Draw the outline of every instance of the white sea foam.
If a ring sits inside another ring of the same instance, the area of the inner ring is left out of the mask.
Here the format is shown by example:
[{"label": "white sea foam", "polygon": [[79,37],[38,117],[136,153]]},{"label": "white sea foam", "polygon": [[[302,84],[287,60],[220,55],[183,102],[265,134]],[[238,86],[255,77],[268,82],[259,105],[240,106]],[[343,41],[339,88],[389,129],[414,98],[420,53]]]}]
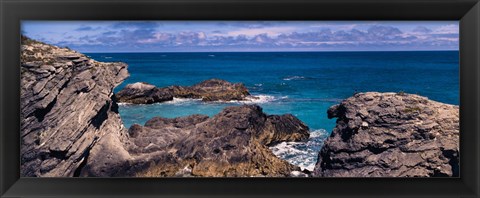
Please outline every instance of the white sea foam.
[{"label": "white sea foam", "polygon": [[239,101],[242,103],[249,104],[259,104],[271,102],[276,100],[277,98],[273,96],[269,95],[257,95],[253,96],[249,96],[245,98],[247,100],[243,101]]},{"label": "white sea foam", "polygon": [[132,103],[119,102],[117,103],[119,106],[123,106],[132,105]]},{"label": "white sea foam", "polygon": [[329,134],[329,132],[327,130],[323,129],[320,129],[312,131],[310,133],[310,139],[324,138],[322,139],[322,143],[323,143],[323,139],[327,138]]},{"label": "white sea foam", "polygon": [[308,142],[283,142],[278,144],[271,147],[270,148],[275,155],[281,158],[286,160],[291,163],[309,171],[313,171],[317,160],[318,153],[320,150],[324,140],[326,139],[328,134],[326,130],[321,129],[319,130],[315,130],[310,132],[310,136]]},{"label": "white sea foam", "polygon": [[198,102],[202,100],[203,99],[199,99],[183,98],[175,98],[174,96],[173,100],[164,102],[166,104],[183,104],[187,103]]},{"label": "white sea foam", "polygon": [[262,104],[280,100],[288,98],[288,96],[277,97],[269,95],[251,95],[253,96],[248,96],[244,99],[246,100],[240,100],[222,101],[217,101],[221,103],[227,102],[225,103],[229,103],[248,104]]}]

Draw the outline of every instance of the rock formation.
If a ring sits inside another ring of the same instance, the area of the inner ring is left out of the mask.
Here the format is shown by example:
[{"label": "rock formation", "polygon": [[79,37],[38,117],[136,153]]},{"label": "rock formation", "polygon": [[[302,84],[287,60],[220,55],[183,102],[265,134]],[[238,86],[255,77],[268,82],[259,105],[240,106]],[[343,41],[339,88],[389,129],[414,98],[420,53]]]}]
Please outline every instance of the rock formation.
[{"label": "rock formation", "polygon": [[174,97],[187,98],[198,98],[204,101],[222,101],[239,100],[243,100],[250,95],[247,88],[241,83],[231,83],[224,80],[218,79],[209,79],[189,87],[176,86],[172,86],[169,88],[173,89]]},{"label": "rock formation", "polygon": [[[156,117],[146,122],[145,126],[133,125],[129,131],[133,144],[128,149],[130,154],[141,156],[147,154],[152,156],[145,160],[134,159],[124,164],[136,164],[138,168],[133,171],[124,169],[128,167],[111,169],[110,159],[103,157],[89,160],[96,168],[92,171],[87,164],[85,171],[86,175],[101,176],[119,176],[115,171],[119,169],[125,170],[121,173],[134,174],[130,176],[146,176],[150,177],[167,176],[234,177],[267,176],[290,176],[292,171],[297,171],[301,169],[278,158],[269,150],[268,145],[283,141],[305,141],[309,138],[308,127],[292,115],[270,116],[264,114],[259,106],[253,105],[243,105],[245,106],[228,107],[218,114],[211,118],[201,115],[193,115],[185,117],[170,119]],[[97,152],[106,152],[102,149]]]},{"label": "rock formation", "polygon": [[184,98],[201,99],[204,101],[220,101],[243,100],[250,95],[247,88],[242,83],[231,83],[224,80],[216,79],[210,79],[191,86],[171,86],[162,88],[158,88],[153,85],[147,84],[149,83],[140,82],[129,84],[123,89],[116,94],[116,98],[121,102],[137,104],[147,104],[156,103],[173,100],[174,97],[179,98]]},{"label": "rock formation", "polygon": [[21,176],[74,176],[78,174],[88,158],[90,149],[95,145],[98,140],[107,134],[114,133],[126,137],[125,133],[121,133],[124,129],[117,111],[118,107],[113,99],[113,88],[122,82],[128,76],[127,65],[123,63],[101,63],[88,58],[84,55],[71,50],[41,43],[22,36],[21,68]]},{"label": "rock formation", "polygon": [[328,111],[328,118],[337,118],[337,124],[331,135],[326,141],[318,156],[318,160],[313,175],[327,177],[420,177],[459,176],[459,110],[458,106],[439,103],[417,95],[401,93],[383,93],[369,92],[357,94],[345,100],[340,104],[331,107]]},{"label": "rock formation", "polygon": [[[203,115],[194,115],[171,119],[157,117],[150,120],[144,126],[134,125],[128,130],[124,128],[118,112],[118,106],[112,90],[128,76],[127,65],[123,63],[103,63],[95,61],[75,51],[46,44],[22,37],[21,68],[21,176],[27,177],[118,176],[290,176],[292,171],[299,171],[298,167],[278,158],[268,149],[268,145],[283,141],[302,141],[308,139],[308,127],[292,115],[265,115],[259,106],[249,105],[225,108],[222,112],[211,118]],[[240,84],[232,84],[219,80],[210,80],[188,88],[206,100],[229,99],[237,97],[236,93],[225,93],[209,96],[219,90],[239,89]],[[128,88],[151,91],[153,87],[143,84],[133,84]],[[189,95],[182,87],[170,87],[178,94]],[[155,100],[169,96],[159,95],[143,101]],[[242,93],[247,95],[246,88]]]},{"label": "rock formation", "polygon": [[156,103],[173,100],[174,95],[172,90],[167,88],[158,88],[153,85],[147,83],[141,82],[136,82],[138,83],[129,84],[125,86],[122,90],[115,94],[118,102],[122,102],[136,104],[149,104]]}]

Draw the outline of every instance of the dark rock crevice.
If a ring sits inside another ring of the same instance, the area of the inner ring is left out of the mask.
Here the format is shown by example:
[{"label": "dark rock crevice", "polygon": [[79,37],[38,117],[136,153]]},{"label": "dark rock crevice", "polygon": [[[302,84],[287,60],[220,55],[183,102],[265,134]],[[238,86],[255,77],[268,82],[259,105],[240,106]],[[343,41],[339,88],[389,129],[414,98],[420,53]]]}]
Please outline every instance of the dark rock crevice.
[{"label": "dark rock crevice", "polygon": [[[33,114],[37,119],[38,122],[42,122],[47,114],[50,112],[56,103],[57,102],[58,94],[45,108],[41,108],[37,109],[30,115],[26,116],[28,117],[32,115]],[[70,81],[70,79],[69,79],[58,89],[58,93],[62,93],[60,92],[67,87]],[[43,99],[46,95],[43,97],[39,99]],[[49,94],[48,92],[47,95]]]},{"label": "dark rock crevice", "polygon": [[95,138],[95,139],[90,146],[86,149],[85,150],[82,155],[77,159],[80,159],[75,161],[76,164],[79,160],[83,160],[82,161],[79,165],[75,170],[73,174],[73,177],[77,177],[81,176],[82,171],[87,164],[88,163],[88,159],[90,154],[90,152],[92,148],[97,142],[98,138]]},{"label": "dark rock crevice", "polygon": [[459,177],[460,172],[460,168],[459,155],[458,151],[450,150],[446,150],[442,149],[442,153],[448,160],[449,158],[448,163],[452,168],[452,176],[455,177]]},{"label": "dark rock crevice", "polygon": [[92,118],[90,122],[97,130],[100,129],[101,125],[108,119],[108,113],[110,109],[111,106],[110,105],[111,102],[110,101],[106,101],[105,103],[100,109],[96,115]]},{"label": "dark rock crevice", "polygon": [[114,94],[113,93],[110,99],[111,99],[112,106],[111,104],[110,111],[111,111],[117,114],[119,114],[119,106],[117,102],[117,100]]},{"label": "dark rock crevice", "polygon": [[367,149],[369,151],[373,154],[378,155],[376,154],[380,154],[388,150],[390,148],[386,147],[382,147],[372,146],[368,146]]},{"label": "dark rock crevice", "polygon": [[56,158],[61,160],[65,160],[69,158],[67,156],[68,150],[62,151],[50,150],[49,155],[51,157]]},{"label": "dark rock crevice", "polygon": [[50,112],[56,103],[57,102],[57,98],[55,97],[53,101],[52,101],[44,108],[36,109],[33,113],[33,114],[37,119],[38,122],[42,122],[47,114]]}]

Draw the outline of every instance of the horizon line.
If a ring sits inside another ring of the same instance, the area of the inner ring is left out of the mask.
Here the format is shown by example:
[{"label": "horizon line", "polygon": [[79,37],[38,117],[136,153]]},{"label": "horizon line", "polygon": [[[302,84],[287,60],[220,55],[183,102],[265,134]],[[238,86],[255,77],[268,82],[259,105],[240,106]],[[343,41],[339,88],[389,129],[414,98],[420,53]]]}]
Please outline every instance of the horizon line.
[{"label": "horizon line", "polygon": [[141,52],[115,51],[104,51],[106,52],[97,51],[83,52],[76,50],[75,51],[82,53],[286,53],[284,52],[293,53],[318,52],[427,52],[448,51],[459,51],[459,49],[433,49],[431,50],[360,50],[352,51],[344,50],[322,51],[147,51]]}]

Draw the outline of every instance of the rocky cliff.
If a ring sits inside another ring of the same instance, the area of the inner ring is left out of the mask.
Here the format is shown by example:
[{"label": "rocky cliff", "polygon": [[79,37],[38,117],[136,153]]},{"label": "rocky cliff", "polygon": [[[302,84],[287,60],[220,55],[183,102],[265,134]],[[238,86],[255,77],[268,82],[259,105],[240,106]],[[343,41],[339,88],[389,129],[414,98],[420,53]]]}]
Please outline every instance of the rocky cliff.
[{"label": "rocky cliff", "polygon": [[41,43],[22,37],[21,66],[21,176],[77,176],[85,164],[90,150],[100,138],[110,133],[114,133],[125,138],[123,125],[118,113],[118,108],[113,98],[113,88],[122,82],[128,76],[127,65],[122,63],[101,63],[88,58],[84,55],[71,50]]},{"label": "rocky cliff", "polygon": [[[302,141],[308,139],[308,127],[292,115],[266,115],[259,106],[249,105],[225,108],[222,112],[211,118],[201,115],[194,115],[172,119],[156,117],[147,122],[144,126],[134,125],[129,130],[125,129],[118,113],[118,106],[112,90],[128,76],[127,65],[123,63],[106,63],[98,62],[70,49],[45,44],[22,37],[21,66],[21,176],[56,177],[89,176],[151,176],[155,177],[162,176],[290,176],[290,172],[300,168],[278,158],[268,149],[268,145],[283,141]],[[226,82],[214,80],[200,83],[198,90],[213,91]],[[140,89],[149,88],[148,85],[140,85]],[[193,86],[188,89],[198,89]]]},{"label": "rocky cliff", "polygon": [[192,86],[179,86],[175,85],[167,87],[159,88],[144,82],[140,82],[129,84],[115,95],[119,102],[122,102],[136,104],[147,104],[156,103],[173,100],[174,97],[179,98],[185,98],[200,99],[204,101],[220,101],[243,100],[250,95],[247,88],[242,83],[231,83],[227,81],[219,79],[208,79]]},{"label": "rocky cliff", "polygon": [[332,107],[328,111],[329,118],[337,118],[337,124],[331,135],[326,141],[318,156],[318,160],[313,174],[317,176],[330,177],[424,177],[447,176],[459,176],[459,110],[458,106],[439,103],[417,95],[401,93],[383,93],[370,92],[357,94]]}]

